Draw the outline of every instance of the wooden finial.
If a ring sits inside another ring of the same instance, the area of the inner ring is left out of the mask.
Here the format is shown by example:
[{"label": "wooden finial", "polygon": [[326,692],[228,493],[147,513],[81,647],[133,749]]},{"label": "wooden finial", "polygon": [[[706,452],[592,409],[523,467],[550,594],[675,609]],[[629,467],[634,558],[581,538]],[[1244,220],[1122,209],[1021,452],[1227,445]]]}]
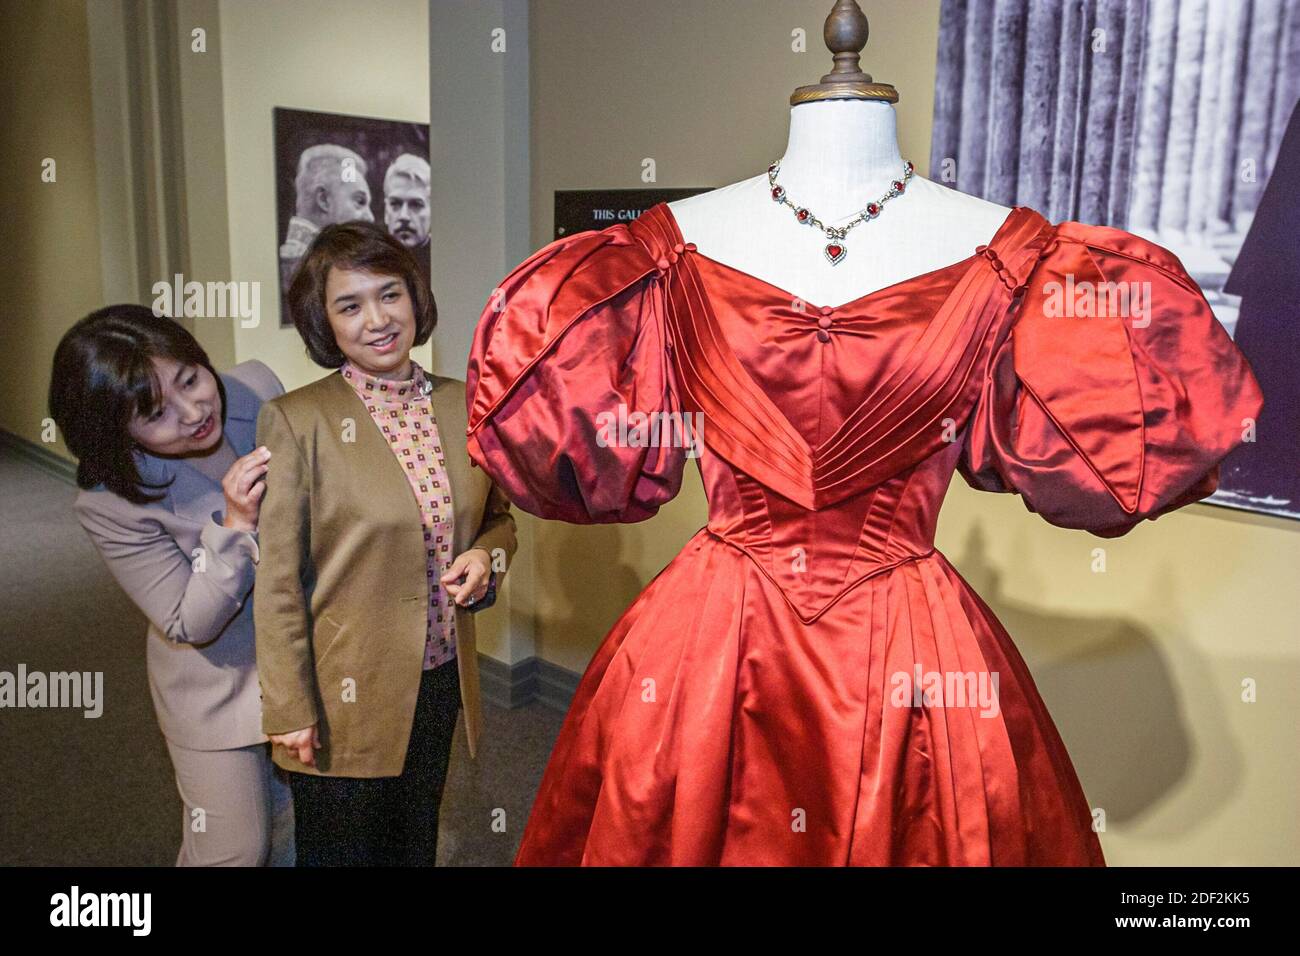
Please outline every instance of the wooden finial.
[{"label": "wooden finial", "polygon": [[791,105],[817,100],[834,99],[869,99],[895,103],[900,99],[897,90],[890,84],[873,82],[872,77],[860,70],[860,55],[869,37],[869,23],[856,0],[837,0],[825,23],[823,34],[825,43],[833,55],[834,64],[831,72],[823,76],[820,83],[798,87],[789,99]]}]

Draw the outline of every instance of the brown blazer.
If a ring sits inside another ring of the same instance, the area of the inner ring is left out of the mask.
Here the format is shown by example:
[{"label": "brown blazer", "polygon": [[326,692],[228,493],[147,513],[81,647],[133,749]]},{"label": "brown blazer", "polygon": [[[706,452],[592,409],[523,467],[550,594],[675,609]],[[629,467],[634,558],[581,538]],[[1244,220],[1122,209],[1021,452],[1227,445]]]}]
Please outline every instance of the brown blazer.
[{"label": "brown blazer", "polygon": [[[253,604],[264,733],[281,734],[320,724],[315,768],[304,765],[277,744],[271,753],[275,764],[298,772],[347,777],[396,776],[403,768],[422,672],[426,638],[428,588],[422,518],[405,473],[353,387],[337,372],[264,404],[257,420],[257,441],[273,452],[257,531],[261,553]],[[479,468],[471,468],[467,453],[465,384],[460,381],[429,374],[434,386],[431,398],[452,491],[454,523],[453,556],[477,546],[510,561],[516,549],[515,526],[506,497]],[[482,724],[474,614],[458,606],[455,612],[459,680],[470,756],[475,757]]]}]

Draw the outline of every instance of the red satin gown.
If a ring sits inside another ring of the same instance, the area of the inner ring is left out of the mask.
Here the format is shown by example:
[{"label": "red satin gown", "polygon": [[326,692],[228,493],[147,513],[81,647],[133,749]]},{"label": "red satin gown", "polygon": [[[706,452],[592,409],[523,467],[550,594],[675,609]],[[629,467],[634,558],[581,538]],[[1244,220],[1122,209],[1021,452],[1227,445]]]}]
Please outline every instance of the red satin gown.
[{"label": "red satin gown", "polygon": [[[617,415],[688,413],[702,423],[699,465],[708,502],[708,521],[618,619],[586,668],[550,758],[514,863],[520,865],[1105,865],[1091,811],[1064,745],[1010,636],[933,542],[938,512],[955,469],[976,489],[1014,493],[1050,523],[1110,537],[1214,492],[1221,461],[1263,404],[1249,367],[1174,254],[1125,230],[1048,220],[1029,207],[1016,207],[988,245],[966,259],[831,308],[803,304],[780,288],[711,259],[684,240],[667,205],[659,203],[635,221],[555,239],[511,271],[481,316],[467,369],[469,452],[517,506],[538,516],[579,523],[641,521],[678,493],[687,454],[680,436],[663,427],[659,441],[619,440]],[[1140,292],[1128,307],[1083,293],[1083,282]],[[974,681],[997,676],[995,708]]]}]

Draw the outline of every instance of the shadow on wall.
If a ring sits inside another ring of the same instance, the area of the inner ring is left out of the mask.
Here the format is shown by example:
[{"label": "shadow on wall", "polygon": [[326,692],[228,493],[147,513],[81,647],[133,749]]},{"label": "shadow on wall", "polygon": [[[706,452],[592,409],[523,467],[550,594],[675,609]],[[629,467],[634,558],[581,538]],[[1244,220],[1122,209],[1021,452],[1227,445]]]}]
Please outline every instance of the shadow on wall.
[{"label": "shadow on wall", "polygon": [[[1212,752],[1212,772],[1202,772],[1192,780],[1196,812],[1168,816],[1185,822],[1208,817],[1231,799],[1243,768],[1243,750],[1229,735],[1223,707],[1239,698],[1239,687],[1217,683],[1209,663],[1187,642],[1178,645],[1182,659],[1177,676],[1163,653],[1160,636],[1124,617],[1050,613],[1003,597],[1000,571],[987,555],[985,530],[977,523],[964,540],[961,557],[951,561],[991,607],[1029,664],[1036,684],[1062,736],[1092,807],[1104,809],[1110,826],[1134,823],[1156,808],[1194,775],[1193,736]],[[1174,581],[1169,580],[1152,596],[1176,611],[1179,598]],[[1198,726],[1193,732],[1185,715],[1195,708]],[[1243,674],[1261,673],[1243,664]],[[1198,593],[1197,600],[1214,599]]]}]

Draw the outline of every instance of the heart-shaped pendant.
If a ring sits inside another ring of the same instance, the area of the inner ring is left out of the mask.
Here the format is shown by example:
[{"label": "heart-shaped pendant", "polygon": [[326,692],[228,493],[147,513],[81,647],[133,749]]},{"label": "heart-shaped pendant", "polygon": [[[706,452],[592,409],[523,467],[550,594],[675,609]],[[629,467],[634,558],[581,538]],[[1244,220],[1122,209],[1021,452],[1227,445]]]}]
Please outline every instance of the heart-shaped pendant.
[{"label": "heart-shaped pendant", "polygon": [[836,265],[846,257],[847,249],[843,244],[838,242],[827,243],[824,249],[825,254],[827,258],[832,265]]}]

